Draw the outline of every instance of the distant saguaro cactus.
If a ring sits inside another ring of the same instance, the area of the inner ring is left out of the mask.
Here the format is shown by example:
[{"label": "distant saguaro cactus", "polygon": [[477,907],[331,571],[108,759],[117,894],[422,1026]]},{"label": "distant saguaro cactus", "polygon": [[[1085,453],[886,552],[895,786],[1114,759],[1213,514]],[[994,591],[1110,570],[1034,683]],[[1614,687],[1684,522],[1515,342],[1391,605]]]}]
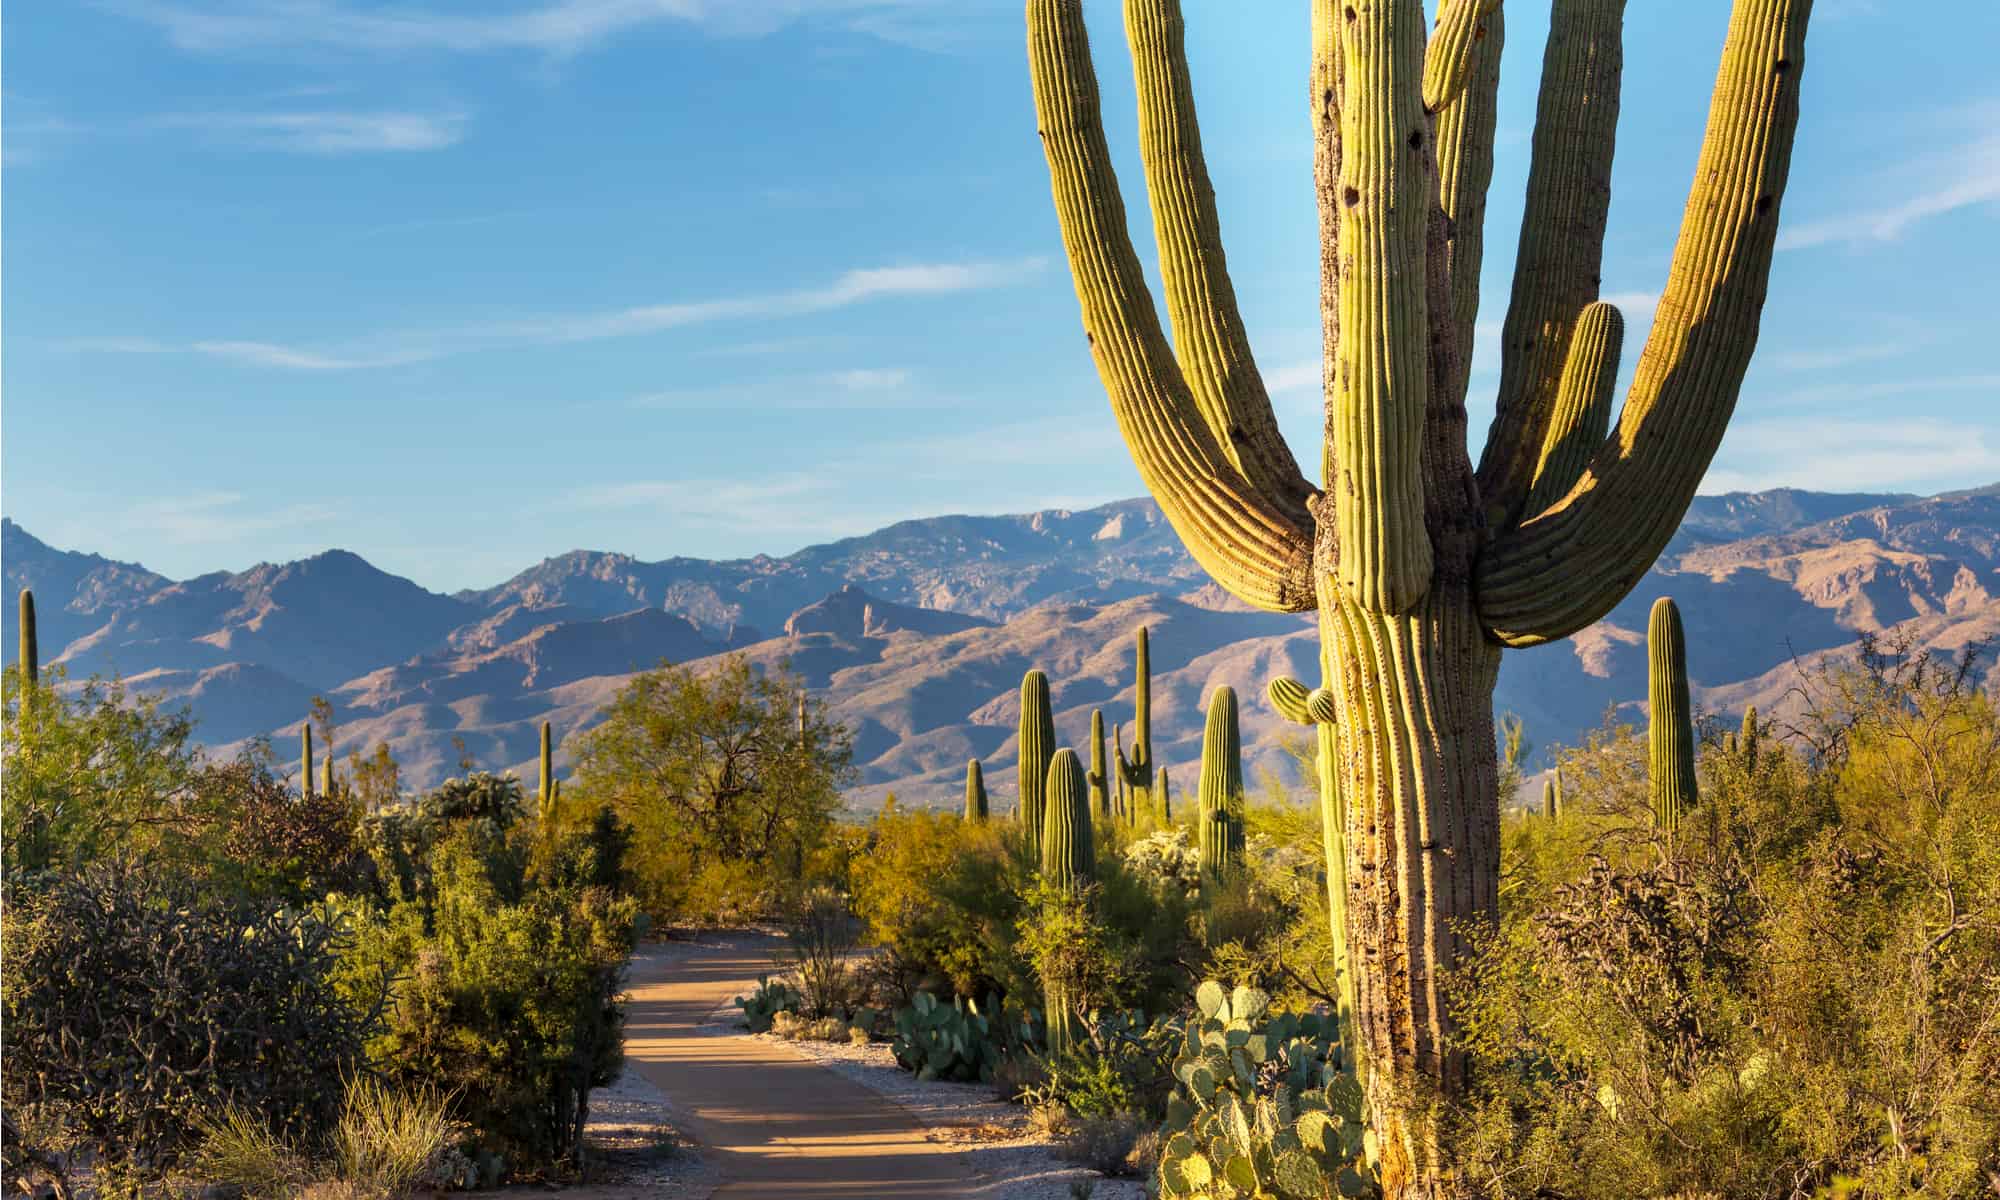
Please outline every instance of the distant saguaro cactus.
[{"label": "distant saguaro cactus", "polygon": [[1435,994],[1497,908],[1499,815],[1491,703],[1501,649],[1558,640],[1602,617],[1627,593],[1670,539],[1720,443],[1755,345],[1790,164],[1811,0],[1734,0],[1706,129],[1668,278],[1614,435],[1594,440],[1619,333],[1599,294],[1620,89],[1624,0],[1554,0],[1491,428],[1476,468],[1467,450],[1467,403],[1505,20],[1495,0],[1443,0],[1434,39],[1421,0],[1313,1],[1310,94],[1318,210],[1325,436],[1320,489],[1307,482],[1282,437],[1235,299],[1199,132],[1179,0],[1127,0],[1124,14],[1138,97],[1138,129],[1172,341],[1152,302],[1106,142],[1081,0],[1027,0],[1028,53],[1038,128],[1089,348],[1139,473],[1192,555],[1227,590],[1260,609],[1319,613],[1323,681],[1336,699],[1339,795],[1346,797],[1348,914],[1359,981],[1358,1046],[1388,1200],[1443,1194],[1452,1184],[1435,1117],[1468,1082],[1454,1019]]},{"label": "distant saguaro cactus", "polygon": [[538,812],[539,821],[544,827],[553,826],[558,819],[560,804],[560,781],[556,778],[554,770],[554,742],[551,723],[544,719],[540,728]]},{"label": "distant saguaro cactus", "polygon": [[1661,597],[1651,609],[1648,633],[1650,774],[1653,812],[1657,826],[1671,835],[1678,830],[1681,816],[1698,802],[1693,724],[1683,628],[1677,606],[1670,598]]},{"label": "distant saguaro cactus", "polygon": [[976,759],[968,760],[965,790],[964,818],[968,821],[983,822],[988,819],[989,811],[988,795],[984,784],[981,763]]},{"label": "distant saguaro cactus", "polygon": [[1208,704],[1198,792],[1198,844],[1201,867],[1212,877],[1221,878],[1239,859],[1243,848],[1242,822],[1243,784],[1238,708],[1234,689],[1225,686],[1216,688]]},{"label": "distant saguaro cactus", "polygon": [[1106,740],[1102,709],[1092,709],[1089,741],[1090,763],[1088,782],[1093,811],[1098,818],[1108,820],[1112,815],[1112,794],[1107,773]]},{"label": "distant saguaro cactus", "polygon": [[1018,740],[1019,820],[1032,851],[1039,856],[1045,805],[1046,775],[1055,747],[1055,735],[1048,678],[1041,670],[1029,670],[1022,682]]},{"label": "distant saguaro cactus", "polygon": [[1142,625],[1135,633],[1134,741],[1131,755],[1127,757],[1121,737],[1116,746],[1117,763],[1135,807],[1156,807],[1151,793],[1154,785],[1155,765],[1152,743],[1149,630]]},{"label": "distant saguaro cactus", "polygon": [[310,722],[302,725],[301,739],[300,791],[303,797],[310,799],[314,794],[314,751]]},{"label": "distant saguaro cactus", "polygon": [[[1040,864],[1043,883],[1070,894],[1088,883],[1096,873],[1089,792],[1086,775],[1075,751],[1064,747],[1052,756],[1046,782],[1046,811],[1040,845]],[[1049,1051],[1061,1055],[1076,1043],[1079,1035],[1075,1001],[1056,981],[1045,980],[1045,1018]]]},{"label": "distant saguaro cactus", "polygon": [[27,703],[29,695],[39,685],[39,659],[37,626],[34,600],[32,590],[24,588],[19,595],[19,663],[22,703]]}]

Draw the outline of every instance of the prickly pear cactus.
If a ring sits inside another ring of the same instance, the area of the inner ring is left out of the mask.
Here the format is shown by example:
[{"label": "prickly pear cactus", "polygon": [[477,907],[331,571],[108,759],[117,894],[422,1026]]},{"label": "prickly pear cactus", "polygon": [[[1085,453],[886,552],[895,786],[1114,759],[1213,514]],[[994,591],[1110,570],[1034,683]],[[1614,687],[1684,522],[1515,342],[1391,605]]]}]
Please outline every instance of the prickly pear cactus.
[{"label": "prickly pear cactus", "polygon": [[1151,1187],[1156,1196],[1193,1198],[1360,1197],[1380,1194],[1365,1158],[1361,1090],[1345,1069],[1336,1016],[1271,1012],[1267,994],[1242,986],[1230,992],[1211,980],[1197,988],[1197,1014],[1189,1020],[1173,1071],[1178,1084],[1168,1103],[1159,1168]]}]

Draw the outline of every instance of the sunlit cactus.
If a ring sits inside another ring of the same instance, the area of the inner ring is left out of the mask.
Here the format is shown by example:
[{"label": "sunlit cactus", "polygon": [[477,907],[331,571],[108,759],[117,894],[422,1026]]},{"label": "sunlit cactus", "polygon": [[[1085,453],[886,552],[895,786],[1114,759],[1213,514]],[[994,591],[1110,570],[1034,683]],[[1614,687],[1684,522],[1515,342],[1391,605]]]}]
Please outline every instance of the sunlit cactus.
[{"label": "sunlit cactus", "polygon": [[1041,670],[1029,670],[1022,682],[1018,743],[1019,820],[1032,852],[1039,855],[1045,806],[1046,775],[1055,747],[1055,735],[1048,678]]},{"label": "sunlit cactus", "polygon": [[1139,129],[1167,323],[1156,310],[1116,177],[1080,0],[1027,0],[1028,55],[1038,129],[1090,354],[1141,477],[1194,558],[1226,589],[1257,608],[1319,614],[1322,680],[1336,708],[1321,804],[1331,814],[1344,794],[1351,962],[1360,975],[1357,1044],[1388,1197],[1440,1195],[1451,1186],[1436,1117],[1467,1084],[1467,1060],[1434,993],[1497,911],[1499,801],[1491,702],[1501,649],[1559,640],[1607,614],[1666,546],[1719,446],[1755,345],[1794,139],[1810,0],[1733,0],[1703,143],[1672,263],[1614,434],[1600,439],[1621,324],[1599,294],[1622,71],[1623,0],[1554,0],[1490,429],[1476,467],[1467,449],[1467,397],[1495,140],[1504,17],[1492,0],[1443,0],[1435,38],[1420,0],[1311,1],[1310,111],[1318,210],[1325,437],[1320,487],[1307,480],[1283,439],[1237,304],[1202,146],[1179,0],[1126,0]]},{"label": "sunlit cactus", "polygon": [[988,795],[984,784],[982,767],[978,759],[970,759],[967,765],[965,790],[964,817],[967,821],[984,823],[988,818],[989,812]]},{"label": "sunlit cactus", "polygon": [[1682,815],[1699,801],[1695,762],[1695,742],[1683,627],[1676,604],[1664,596],[1652,607],[1647,638],[1649,663],[1649,737],[1652,809],[1656,825],[1670,836],[1678,830]]}]

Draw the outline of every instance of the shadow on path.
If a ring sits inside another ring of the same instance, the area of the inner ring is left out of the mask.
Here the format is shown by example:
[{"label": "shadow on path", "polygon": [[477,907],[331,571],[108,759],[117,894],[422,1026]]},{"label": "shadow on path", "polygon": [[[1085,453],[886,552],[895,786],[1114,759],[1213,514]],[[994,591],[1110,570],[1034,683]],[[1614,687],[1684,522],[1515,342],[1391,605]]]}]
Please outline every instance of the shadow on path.
[{"label": "shadow on path", "polygon": [[724,1178],[715,1200],[857,1200],[862,1197],[946,1199],[969,1195],[975,1171],[961,1152],[933,1141],[909,1114],[887,1099],[793,1053],[781,1043],[703,1032],[714,1010],[753,987],[759,974],[768,972],[776,939],[744,935],[724,944],[694,947],[670,956],[642,948],[632,964],[626,1040],[627,1066],[661,1089],[689,1119],[690,1133],[706,1147]]}]

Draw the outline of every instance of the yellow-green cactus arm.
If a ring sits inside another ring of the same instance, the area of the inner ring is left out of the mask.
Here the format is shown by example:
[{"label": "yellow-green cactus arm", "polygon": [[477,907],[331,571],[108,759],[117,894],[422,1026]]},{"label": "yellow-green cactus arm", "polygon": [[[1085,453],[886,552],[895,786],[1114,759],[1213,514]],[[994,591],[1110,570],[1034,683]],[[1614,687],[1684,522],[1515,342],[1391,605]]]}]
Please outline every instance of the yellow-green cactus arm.
[{"label": "yellow-green cactus arm", "polygon": [[1039,130],[1049,167],[1055,206],[1093,357],[1140,475],[1195,559],[1231,593],[1260,609],[1304,612],[1316,604],[1311,575],[1311,525],[1273,502],[1241,475],[1214,437],[1173,357],[1128,234],[1125,211],[1102,130],[1100,100],[1079,0],[1028,0],[1028,48]]},{"label": "yellow-green cactus arm", "polygon": [[1585,305],[1598,298],[1618,111],[1625,0],[1555,0],[1545,55],[1526,197],[1511,297],[1502,328],[1502,358],[1495,413],[1479,466],[1480,492],[1489,529],[1499,532],[1521,519],[1564,366],[1573,325]]},{"label": "yellow-green cactus arm", "polygon": [[1424,106],[1433,113],[1440,112],[1457,99],[1474,78],[1480,59],[1484,54],[1485,20],[1500,9],[1499,0],[1442,0],[1435,29],[1426,50],[1423,92]]},{"label": "yellow-green cactus arm", "polygon": [[1624,331],[1623,316],[1615,306],[1601,301],[1587,305],[1577,323],[1525,511],[1533,515],[1544,511],[1569,492],[1608,435]]},{"label": "yellow-green cactus arm", "polygon": [[1756,342],[1798,117],[1804,46],[1813,0],[1735,0],[1700,156],[1666,286],[1614,435],[1599,450],[1565,499],[1489,544],[1475,572],[1476,603],[1490,634],[1507,645],[1529,645],[1565,636],[1601,617],[1641,578],[1671,537],[1712,459],[1732,412]]},{"label": "yellow-green cactus arm", "polygon": [[1430,118],[1420,101],[1426,26],[1421,0],[1377,0],[1342,6],[1340,133],[1340,247],[1338,371],[1331,417],[1337,475],[1327,481],[1339,547],[1336,577],[1341,593],[1366,611],[1396,615],[1412,608],[1428,590],[1434,565],[1425,521],[1422,458],[1428,375],[1427,239],[1436,198],[1429,160]]},{"label": "yellow-green cactus arm", "polygon": [[1164,299],[1183,376],[1222,451],[1252,485],[1303,525],[1311,520],[1304,502],[1313,494],[1279,428],[1250,347],[1227,268],[1214,192],[1205,163],[1185,50],[1185,31],[1179,0],[1127,0],[1125,18],[1138,98],[1138,130],[1165,292]]},{"label": "yellow-green cactus arm", "polygon": [[[1454,100],[1436,115],[1436,136],[1440,202],[1450,222],[1449,267],[1453,358],[1460,368],[1449,398],[1461,406],[1465,399],[1479,301],[1487,195],[1493,172],[1498,86],[1504,37],[1504,12],[1496,5],[1475,27],[1472,45],[1478,53],[1471,77]],[[1433,48],[1426,56],[1437,55],[1438,35],[1433,34]]]}]

